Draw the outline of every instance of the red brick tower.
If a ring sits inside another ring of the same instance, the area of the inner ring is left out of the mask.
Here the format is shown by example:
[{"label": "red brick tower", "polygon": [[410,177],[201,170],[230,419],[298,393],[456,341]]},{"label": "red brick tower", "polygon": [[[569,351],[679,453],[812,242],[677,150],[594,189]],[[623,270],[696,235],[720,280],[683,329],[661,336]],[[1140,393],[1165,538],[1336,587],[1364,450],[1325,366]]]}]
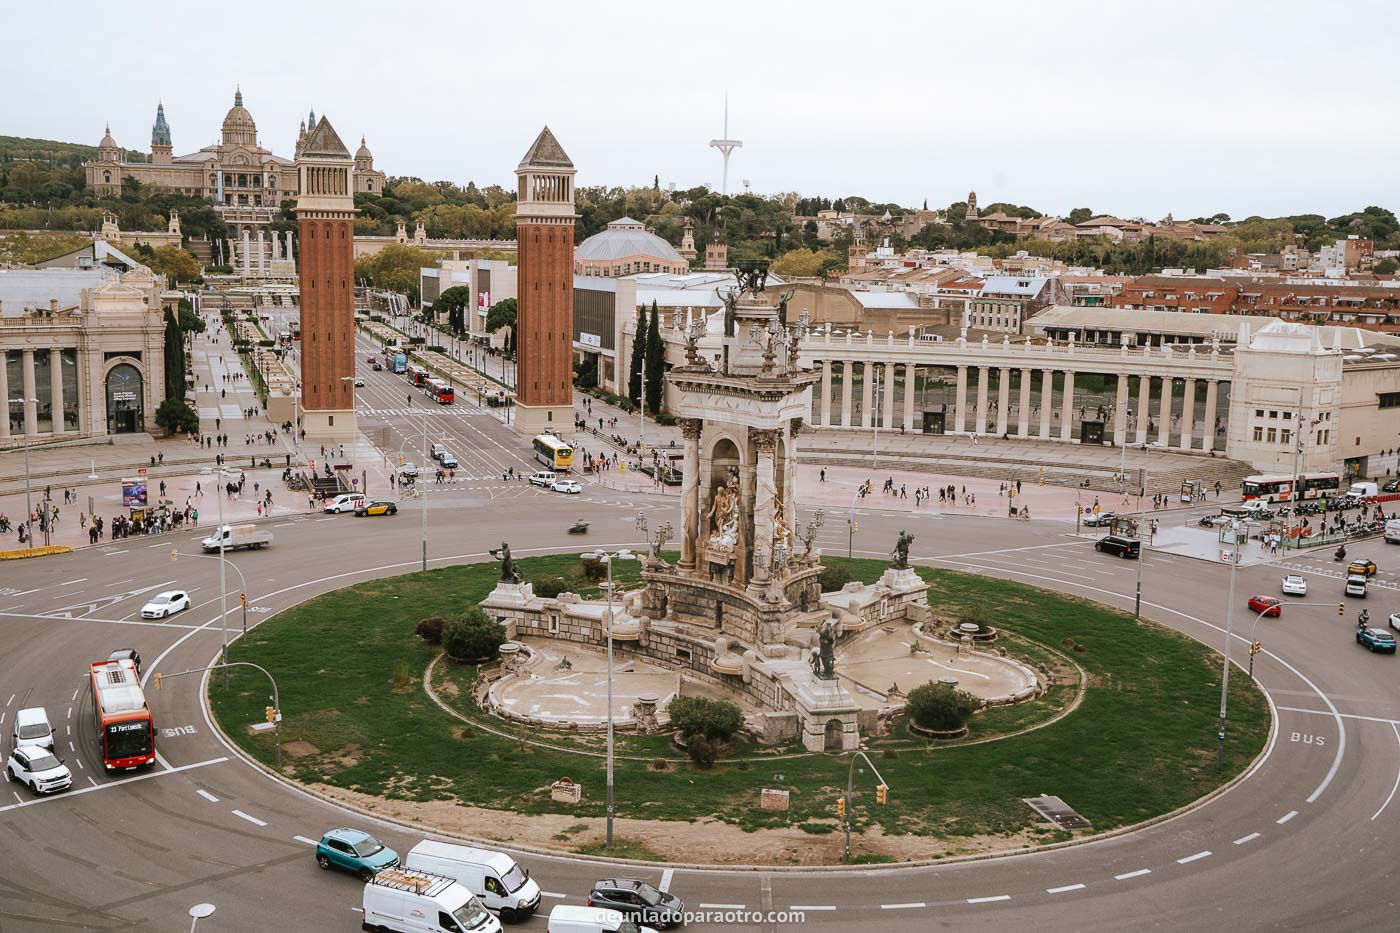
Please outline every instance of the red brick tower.
[{"label": "red brick tower", "polygon": [[518,244],[517,359],[517,431],[533,435],[548,429],[565,430],[572,425],[573,272],[574,240],[574,166],[550,130],[545,127],[518,166],[517,238]]},{"label": "red brick tower", "polygon": [[356,431],[354,386],[354,290],[353,263],[354,209],[352,175],[354,164],[352,156],[324,115],[309,132],[296,162],[299,176],[299,194],[295,209],[298,217],[300,254],[299,272],[302,336],[302,397],[303,427],[309,438],[353,439]]}]

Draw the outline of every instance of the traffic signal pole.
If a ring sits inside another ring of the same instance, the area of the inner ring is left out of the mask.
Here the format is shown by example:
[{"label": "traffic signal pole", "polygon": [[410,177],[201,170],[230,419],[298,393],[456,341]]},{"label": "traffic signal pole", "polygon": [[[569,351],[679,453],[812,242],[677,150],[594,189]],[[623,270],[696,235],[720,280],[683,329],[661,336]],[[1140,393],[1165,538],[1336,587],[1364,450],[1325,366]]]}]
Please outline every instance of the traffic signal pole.
[{"label": "traffic signal pole", "polygon": [[275,680],[268,670],[253,662],[225,662],[203,667],[167,674],[156,672],[153,677],[157,691],[162,689],[163,680],[195,673],[203,673],[222,668],[227,676],[227,668],[235,666],[245,666],[254,668],[263,673],[270,681],[273,693],[273,705],[266,708],[266,720],[274,724],[275,752],[275,769],[281,772],[280,727],[282,716],[280,705],[280,694]]},{"label": "traffic signal pole", "polygon": [[849,862],[851,849],[850,844],[850,821],[851,801],[853,789],[854,768],[857,758],[863,759],[880,782],[877,788],[877,801],[883,804],[887,801],[888,786],[873,764],[863,751],[857,750],[852,757],[848,770],[848,780],[845,796],[840,799],[841,808],[841,814],[844,818],[844,860]]}]

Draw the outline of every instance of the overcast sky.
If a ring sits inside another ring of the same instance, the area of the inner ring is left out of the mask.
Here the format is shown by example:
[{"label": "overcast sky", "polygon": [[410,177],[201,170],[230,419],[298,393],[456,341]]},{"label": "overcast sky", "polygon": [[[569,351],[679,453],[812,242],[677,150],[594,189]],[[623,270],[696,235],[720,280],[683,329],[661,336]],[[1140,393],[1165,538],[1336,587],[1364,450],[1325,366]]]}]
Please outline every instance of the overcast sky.
[{"label": "overcast sky", "polygon": [[265,146],[290,157],[299,118],[310,108],[328,116],[352,150],[365,133],[378,167],[392,175],[504,184],[542,125],[549,124],[578,167],[579,185],[721,184],[720,156],[706,144],[721,134],[725,89],[730,95],[730,135],[744,142],[731,161],[730,189],[832,196],[853,194],[910,205],[944,206],[975,189],[982,204],[1005,200],[1061,215],[1080,205],[1129,217],[1321,213],[1331,216],[1373,204],[1400,208],[1400,129],[1394,97],[1400,5],[1366,0],[1109,2],[727,2],[418,2],[149,5],[116,0],[98,5],[34,4],[5,18],[0,134],[97,143],[108,120],[119,145],[147,151],[156,102],[163,98],[177,154],[213,142],[238,84]]}]

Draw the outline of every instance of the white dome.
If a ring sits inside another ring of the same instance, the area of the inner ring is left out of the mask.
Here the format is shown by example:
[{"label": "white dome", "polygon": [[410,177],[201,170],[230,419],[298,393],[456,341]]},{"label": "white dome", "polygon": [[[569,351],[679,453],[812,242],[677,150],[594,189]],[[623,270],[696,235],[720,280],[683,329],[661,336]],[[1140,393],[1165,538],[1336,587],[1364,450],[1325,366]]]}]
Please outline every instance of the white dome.
[{"label": "white dome", "polygon": [[581,261],[606,262],[636,256],[645,256],[668,262],[686,264],[684,260],[673,246],[660,237],[646,231],[641,223],[627,216],[608,224],[606,230],[586,239],[576,248],[575,259]]}]

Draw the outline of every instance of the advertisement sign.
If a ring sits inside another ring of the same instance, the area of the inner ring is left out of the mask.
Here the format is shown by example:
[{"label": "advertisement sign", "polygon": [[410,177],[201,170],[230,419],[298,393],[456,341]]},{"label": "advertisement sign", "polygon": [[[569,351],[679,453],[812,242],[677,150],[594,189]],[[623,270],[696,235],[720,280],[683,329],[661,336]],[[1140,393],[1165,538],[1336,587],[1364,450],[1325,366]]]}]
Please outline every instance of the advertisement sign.
[{"label": "advertisement sign", "polygon": [[578,342],[584,346],[595,348],[601,348],[601,338],[597,335],[585,332],[580,332]]},{"label": "advertisement sign", "polygon": [[140,508],[148,505],[148,490],[146,480],[142,479],[123,479],[121,483],[122,506],[127,507]]},{"label": "advertisement sign", "polygon": [[484,312],[489,309],[491,303],[489,290],[484,290],[478,293],[478,309]]}]

